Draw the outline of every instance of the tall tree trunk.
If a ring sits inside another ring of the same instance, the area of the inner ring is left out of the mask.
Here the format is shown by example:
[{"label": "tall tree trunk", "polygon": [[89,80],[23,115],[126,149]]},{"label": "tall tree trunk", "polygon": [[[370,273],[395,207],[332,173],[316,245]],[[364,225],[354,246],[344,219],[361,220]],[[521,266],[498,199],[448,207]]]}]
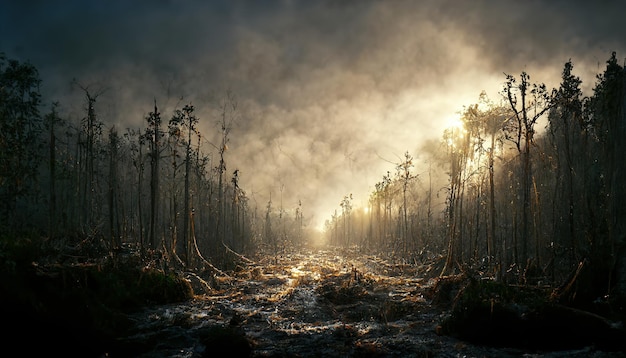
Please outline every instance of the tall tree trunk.
[{"label": "tall tree trunk", "polygon": [[94,221],[94,181],[95,153],[94,149],[95,135],[95,112],[94,108],[95,98],[91,96],[87,91],[86,93],[88,100],[88,109],[86,135],[87,135],[86,142],[86,151],[85,155],[86,163],[85,192],[85,205],[86,221],[85,223],[90,230],[93,229]]},{"label": "tall tree trunk", "polygon": [[118,205],[118,195],[117,188],[118,184],[117,161],[117,147],[118,143],[117,133],[114,127],[112,127],[109,136],[110,143],[109,152],[110,157],[109,160],[109,193],[108,197],[109,211],[109,220],[111,243],[111,249],[116,252],[121,246]]},{"label": "tall tree trunk", "polygon": [[138,174],[137,197],[138,214],[139,234],[140,250],[144,255],[145,253],[146,246],[144,234],[143,209],[142,200],[143,176],[143,145],[140,139],[138,147],[138,157],[137,161],[138,169]]},{"label": "tall tree trunk", "polygon": [[494,173],[494,167],[495,135],[491,134],[491,146],[489,152],[488,158],[489,168],[489,175],[490,197],[489,201],[490,221],[489,232],[487,246],[488,254],[488,258],[490,265],[493,265],[493,260],[495,256],[496,221],[495,196]]},{"label": "tall tree trunk", "polygon": [[184,190],[184,199],[183,230],[183,245],[185,254],[185,258],[187,266],[189,267],[191,263],[191,248],[190,239],[189,226],[191,219],[190,196],[190,190],[189,179],[191,164],[190,159],[191,161],[190,154],[191,150],[190,146],[191,134],[191,129],[189,132],[189,141],[187,146],[186,155],[185,169]]},{"label": "tall tree trunk", "polygon": [[56,234],[57,228],[56,199],[56,141],[55,130],[56,114],[53,110],[49,117],[49,136],[50,140],[49,149],[49,173],[50,177],[49,196],[49,238],[54,238]]},{"label": "tall tree trunk", "polygon": [[159,222],[159,205],[160,201],[159,194],[159,182],[160,172],[159,168],[160,158],[160,124],[161,120],[155,98],[154,103],[154,111],[148,115],[148,122],[150,126],[149,135],[151,150],[150,156],[151,160],[150,201],[150,219],[149,238],[150,248],[155,251],[158,246],[157,241],[157,226]]},{"label": "tall tree trunk", "polygon": [[520,262],[516,262],[523,264],[528,258],[528,245],[530,238],[529,230],[531,213],[531,201],[530,197],[531,177],[530,144],[530,138],[526,137],[524,151],[522,157],[523,162],[522,185],[522,199],[523,203],[522,220],[522,231],[521,236],[522,244]]}]

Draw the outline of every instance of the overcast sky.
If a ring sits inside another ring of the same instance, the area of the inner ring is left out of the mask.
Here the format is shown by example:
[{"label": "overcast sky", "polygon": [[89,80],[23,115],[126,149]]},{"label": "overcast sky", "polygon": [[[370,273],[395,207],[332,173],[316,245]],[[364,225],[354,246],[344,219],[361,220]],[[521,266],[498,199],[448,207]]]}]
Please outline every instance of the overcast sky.
[{"label": "overcast sky", "polygon": [[191,102],[195,106],[206,138],[215,140],[218,101],[229,89],[238,99],[238,117],[231,132],[227,157],[228,175],[239,168],[242,187],[262,211],[271,193],[275,208],[282,192],[284,208],[295,208],[301,199],[304,213],[317,226],[331,215],[345,194],[353,194],[355,206],[366,203],[370,192],[388,170],[392,172],[407,150],[419,162],[426,159],[424,143],[439,140],[449,122],[463,107],[477,102],[481,90],[497,101],[506,73],[517,75],[526,70],[534,82],[546,83],[550,89],[557,86],[564,63],[570,59],[587,92],[595,85],[595,74],[602,72],[613,50],[621,60],[626,57],[626,1],[502,1],[441,0],[425,1],[312,1],[283,1],[87,0],[1,1],[0,6],[0,49],[7,57],[33,63],[40,71],[45,102],[61,101],[61,110],[67,117],[84,117],[84,94],[70,84],[73,79],[95,91],[104,90],[95,106],[101,120],[122,130],[128,127],[145,127],[144,118],[156,98],[166,121],[175,107]]}]

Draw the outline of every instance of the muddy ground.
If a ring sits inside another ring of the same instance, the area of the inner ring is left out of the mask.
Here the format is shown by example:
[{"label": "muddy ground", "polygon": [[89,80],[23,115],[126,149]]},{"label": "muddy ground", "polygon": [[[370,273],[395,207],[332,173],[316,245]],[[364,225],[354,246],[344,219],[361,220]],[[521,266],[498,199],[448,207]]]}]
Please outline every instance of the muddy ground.
[{"label": "muddy ground", "polygon": [[621,353],[597,351],[593,346],[574,350],[550,352],[531,351],[502,347],[485,347],[473,345],[440,333],[438,326],[447,313],[446,307],[433,303],[433,288],[438,273],[432,264],[399,264],[383,258],[346,251],[319,250],[263,258],[244,266],[233,276],[205,280],[190,274],[196,296],[194,300],[182,304],[152,307],[133,315],[137,328],[133,335],[123,338],[124,344],[137,347],[137,357],[234,357],[239,356],[262,357],[559,357],[619,357]]}]

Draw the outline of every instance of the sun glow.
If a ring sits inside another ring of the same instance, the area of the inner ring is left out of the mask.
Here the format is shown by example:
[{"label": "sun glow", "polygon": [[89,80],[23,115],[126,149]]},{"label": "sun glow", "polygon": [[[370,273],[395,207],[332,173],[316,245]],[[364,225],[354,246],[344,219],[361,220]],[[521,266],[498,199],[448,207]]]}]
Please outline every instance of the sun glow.
[{"label": "sun glow", "polygon": [[444,139],[447,145],[451,148],[455,148],[459,145],[460,141],[464,138],[466,133],[465,124],[460,117],[448,117],[445,121],[446,126],[444,130]]},{"label": "sun glow", "polygon": [[458,131],[463,132],[465,131],[465,127],[464,123],[461,119],[460,117],[448,117],[445,122],[445,128],[454,131]]}]

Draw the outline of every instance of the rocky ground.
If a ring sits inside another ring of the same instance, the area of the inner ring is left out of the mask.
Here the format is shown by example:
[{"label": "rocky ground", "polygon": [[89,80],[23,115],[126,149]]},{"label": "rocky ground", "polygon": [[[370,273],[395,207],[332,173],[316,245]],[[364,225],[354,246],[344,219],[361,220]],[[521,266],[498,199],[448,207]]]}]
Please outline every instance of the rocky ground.
[{"label": "rocky ground", "polygon": [[433,288],[436,283],[437,272],[432,265],[402,265],[374,256],[363,255],[353,252],[339,252],[321,250],[266,258],[243,267],[233,276],[205,281],[194,275],[190,275],[196,295],[194,300],[182,304],[151,307],[133,315],[136,328],[132,334],[120,340],[126,352],[111,352],[110,356],[129,355],[143,357],[234,357],[239,356],[262,357],[550,357],[619,357],[624,353],[598,351],[593,347],[553,352],[531,351],[502,347],[486,347],[469,344],[441,333],[439,325],[447,313],[446,309],[433,303]]}]

